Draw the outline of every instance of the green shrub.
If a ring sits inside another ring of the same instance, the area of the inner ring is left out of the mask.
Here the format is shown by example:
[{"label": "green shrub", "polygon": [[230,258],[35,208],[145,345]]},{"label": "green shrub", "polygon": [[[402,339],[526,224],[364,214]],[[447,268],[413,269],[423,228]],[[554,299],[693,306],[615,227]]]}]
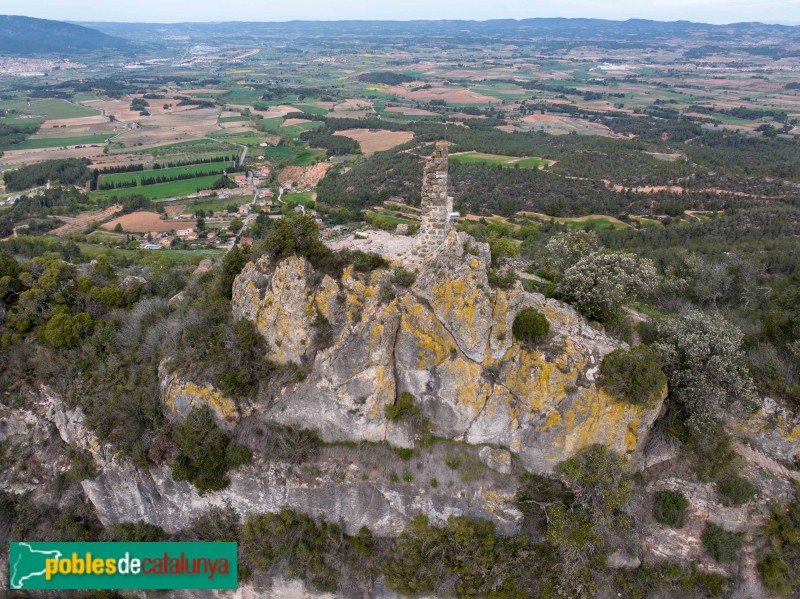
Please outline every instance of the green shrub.
[{"label": "green shrub", "polygon": [[785,506],[773,504],[769,518],[763,527],[763,533],[768,541],[770,553],[759,565],[759,569],[762,579],[767,587],[777,592],[788,594],[800,588],[800,500],[796,499]]},{"label": "green shrub", "polygon": [[597,522],[611,518],[627,504],[630,499],[633,488],[629,465],[624,459],[603,445],[593,444],[583,449],[573,457],[558,464],[555,468],[555,472],[570,481],[580,497],[591,513],[593,521]]},{"label": "green shrub", "polygon": [[366,253],[358,251],[353,253],[353,263],[355,271],[365,273],[382,268],[386,268],[390,265],[387,260],[375,253]]},{"label": "green shrub", "polygon": [[707,553],[719,563],[726,563],[735,561],[742,546],[743,542],[743,533],[730,532],[708,521],[705,528],[701,534],[701,541]]},{"label": "green shrub", "polygon": [[717,483],[717,490],[726,505],[743,505],[751,501],[757,492],[756,488],[749,479],[736,475],[731,475]]},{"label": "green shrub", "polygon": [[54,315],[44,326],[39,329],[38,334],[40,341],[55,348],[69,348],[77,346],[81,339],[91,330],[92,324],[91,318],[87,313],[83,312],[71,318],[68,314],[62,312]]},{"label": "green shrub", "polygon": [[452,470],[457,470],[461,463],[460,458],[453,456],[446,458],[445,462],[448,467]]},{"label": "green shrub", "polygon": [[775,592],[786,595],[792,592],[795,583],[793,579],[790,567],[784,560],[779,558],[775,554],[771,554],[758,564],[758,568],[762,581],[767,588]]},{"label": "green shrub", "polygon": [[512,326],[512,332],[515,339],[521,342],[535,342],[547,336],[550,331],[550,325],[544,314],[534,308],[531,307],[522,309],[516,316]]},{"label": "green shrub", "polygon": [[219,490],[226,487],[228,483],[226,473],[228,468],[239,466],[250,461],[251,457],[248,449],[230,443],[230,439],[225,435],[216,423],[209,406],[191,409],[183,423],[173,429],[172,436],[180,450],[173,465],[173,479],[178,480],[186,480],[194,484],[200,493]]},{"label": "green shrub", "polygon": [[392,282],[396,285],[403,287],[411,287],[416,280],[417,275],[416,272],[408,270],[402,267],[399,267],[394,270],[392,277]]},{"label": "green shrub", "polygon": [[415,450],[412,448],[395,448],[394,451],[402,460],[407,461],[411,459],[415,454]]},{"label": "green shrub", "polygon": [[696,470],[699,479],[704,482],[715,480],[720,480],[731,473],[739,461],[739,457],[733,446],[731,436],[718,425],[714,425],[702,437],[692,429],[689,444],[697,457]]},{"label": "green shrub", "polygon": [[505,271],[498,268],[490,268],[487,273],[489,284],[493,287],[501,289],[511,289],[514,285],[518,278],[513,268],[508,267]]},{"label": "green shrub", "polygon": [[656,351],[648,346],[640,345],[629,350],[617,349],[606,355],[601,364],[599,383],[601,387],[614,398],[633,404],[646,404],[658,399],[666,385],[667,379],[662,369],[660,357]]},{"label": "green shrub", "polygon": [[405,391],[400,394],[395,404],[386,406],[385,411],[386,417],[392,421],[398,421],[409,420],[421,414],[421,410],[416,404],[414,396],[410,393]]},{"label": "green shrub", "polygon": [[665,490],[657,492],[655,497],[654,516],[657,522],[679,529],[684,526],[688,504],[688,502],[682,492]]}]

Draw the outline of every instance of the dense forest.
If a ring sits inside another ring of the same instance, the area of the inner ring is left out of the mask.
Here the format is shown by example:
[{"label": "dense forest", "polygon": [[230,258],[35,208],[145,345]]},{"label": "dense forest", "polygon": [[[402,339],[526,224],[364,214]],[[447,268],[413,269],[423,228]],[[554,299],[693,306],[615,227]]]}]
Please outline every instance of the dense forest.
[{"label": "dense forest", "polygon": [[48,182],[58,183],[64,185],[82,185],[91,179],[91,173],[87,166],[90,162],[85,159],[64,159],[47,161],[23,167],[18,169],[5,172],[3,176],[6,187],[9,191],[19,191],[46,184]]}]

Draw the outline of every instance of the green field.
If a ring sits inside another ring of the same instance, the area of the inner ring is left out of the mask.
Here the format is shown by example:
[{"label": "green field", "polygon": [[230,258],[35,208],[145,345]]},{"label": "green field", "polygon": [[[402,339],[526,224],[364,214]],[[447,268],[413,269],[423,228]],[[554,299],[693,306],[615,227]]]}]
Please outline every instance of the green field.
[{"label": "green field", "polygon": [[263,142],[263,138],[244,134],[235,134],[230,136],[218,136],[218,140],[228,143],[250,146],[257,146]]},{"label": "green field", "polygon": [[281,160],[291,160],[294,156],[292,149],[285,146],[273,146],[268,148],[262,148],[258,151],[266,156],[268,160],[276,161]]},{"label": "green field", "polygon": [[233,166],[233,162],[214,162],[177,167],[122,173],[117,173],[102,175],[100,181],[102,183],[109,183],[118,184],[122,182],[135,181],[139,186],[144,178],[163,176],[164,177],[173,177],[184,174],[201,175],[216,173]]},{"label": "green field", "polygon": [[298,137],[301,133],[322,127],[323,123],[316,121],[312,121],[307,123],[302,123],[286,126],[281,126],[277,131],[282,135],[288,137]]},{"label": "green field", "polygon": [[450,157],[454,161],[467,164],[486,164],[494,166],[529,168],[538,168],[543,165],[548,165],[551,161],[537,157],[517,157],[482,153],[473,151],[459,154],[451,154]]},{"label": "green field", "polygon": [[327,154],[322,150],[309,150],[302,150],[292,162],[292,165],[297,166],[310,166],[321,160],[324,160]]},{"label": "green field", "polygon": [[608,228],[613,229],[623,229],[628,227],[628,225],[617,222],[606,217],[599,216],[597,217],[593,217],[583,221],[575,221],[567,220],[566,223],[570,229],[604,229]]},{"label": "green field", "polygon": [[328,110],[324,108],[316,106],[298,104],[292,105],[297,108],[301,111],[308,114],[315,115],[323,115],[328,114]]},{"label": "green field", "polygon": [[208,189],[219,177],[219,175],[208,176],[138,187],[125,188],[112,190],[106,190],[95,192],[95,195],[109,197],[122,197],[134,195],[142,195],[150,199],[160,199],[183,196],[191,194],[203,189]]},{"label": "green field", "polygon": [[285,119],[282,117],[272,117],[274,118],[259,119],[255,122],[260,131],[277,132]]},{"label": "green field", "polygon": [[231,116],[229,117],[220,117],[218,120],[219,123],[240,122],[246,122],[250,121],[250,117],[240,116]]},{"label": "green field", "polygon": [[10,117],[0,118],[0,124],[11,126],[41,125],[44,121],[44,117],[15,118]]},{"label": "green field", "polygon": [[96,134],[87,136],[73,137],[52,137],[29,139],[15,145],[4,148],[0,148],[1,151],[51,148],[56,148],[66,146],[105,144],[109,139],[113,138],[116,134]]},{"label": "green field", "polygon": [[413,220],[371,211],[365,211],[364,213],[367,221],[373,226],[383,229],[392,231],[398,224],[418,224],[418,221]]},{"label": "green field", "polygon": [[282,195],[282,200],[288,203],[293,203],[302,204],[307,207],[313,208],[315,203],[312,199],[313,193],[311,192],[301,192],[299,193],[286,193]]},{"label": "green field", "polygon": [[198,210],[217,212],[225,210],[228,206],[233,205],[239,206],[250,203],[253,198],[252,194],[245,196],[235,196],[224,199],[210,198],[206,198],[194,200],[186,204],[186,213],[193,213]]},{"label": "green field", "polygon": [[71,103],[65,100],[57,99],[41,99],[31,101],[30,104],[24,100],[15,100],[0,102],[0,108],[10,109],[14,109],[21,113],[42,116],[48,119],[64,119],[91,116],[101,114],[98,110]]}]

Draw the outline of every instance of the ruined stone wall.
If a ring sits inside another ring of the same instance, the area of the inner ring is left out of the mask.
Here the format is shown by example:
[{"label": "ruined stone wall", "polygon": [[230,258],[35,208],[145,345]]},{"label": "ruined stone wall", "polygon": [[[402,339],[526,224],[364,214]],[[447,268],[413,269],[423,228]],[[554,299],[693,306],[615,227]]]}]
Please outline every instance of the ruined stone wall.
[{"label": "ruined stone wall", "polygon": [[421,205],[422,213],[420,229],[417,236],[413,252],[415,256],[424,258],[437,250],[444,242],[451,229],[450,214],[452,210],[452,201],[448,196],[448,142],[438,142],[432,156],[426,164],[424,170],[421,197]]}]

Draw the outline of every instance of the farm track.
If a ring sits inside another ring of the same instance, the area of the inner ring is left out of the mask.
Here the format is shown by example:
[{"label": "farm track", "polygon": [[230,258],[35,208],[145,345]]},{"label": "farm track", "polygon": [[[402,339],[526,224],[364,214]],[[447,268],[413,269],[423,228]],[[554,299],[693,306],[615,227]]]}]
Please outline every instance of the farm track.
[{"label": "farm track", "polygon": [[94,221],[102,222],[106,220],[122,210],[123,206],[118,204],[97,212],[83,214],[76,217],[58,217],[66,223],[50,232],[50,233],[57,236],[64,236],[70,233],[79,231],[87,227]]}]

